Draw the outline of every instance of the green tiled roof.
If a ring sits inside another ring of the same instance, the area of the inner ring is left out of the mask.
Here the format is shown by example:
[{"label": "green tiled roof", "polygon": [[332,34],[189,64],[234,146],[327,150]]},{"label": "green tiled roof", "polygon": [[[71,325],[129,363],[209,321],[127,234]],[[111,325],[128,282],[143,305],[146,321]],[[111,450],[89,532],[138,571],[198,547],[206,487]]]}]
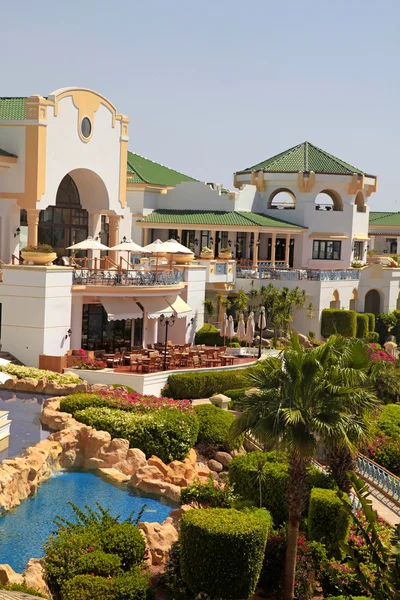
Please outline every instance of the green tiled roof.
[{"label": "green tiled roof", "polygon": [[11,157],[17,158],[17,155],[10,153],[0,148],[0,156]]},{"label": "green tiled roof", "polygon": [[268,172],[285,173],[296,173],[300,171],[331,174],[366,174],[357,168],[334,156],[306,141],[298,145],[257,164],[238,172],[239,173],[256,171],[261,170]]},{"label": "green tiled roof", "polygon": [[128,183],[145,183],[154,185],[173,186],[186,181],[196,181],[196,180],[188,176],[150,160],[132,152],[128,152],[128,161],[127,165],[128,177]]},{"label": "green tiled roof", "polygon": [[400,226],[400,212],[378,212],[380,211],[374,212],[375,211],[369,213],[369,223],[371,227],[376,226]]},{"label": "green tiled roof", "polygon": [[25,97],[2,97],[0,100],[0,120],[24,120],[26,117],[26,112]]},{"label": "green tiled roof", "polygon": [[191,225],[243,226],[248,227],[254,227],[255,225],[261,227],[279,227],[284,228],[303,229],[295,224],[290,223],[258,213],[248,212],[224,211],[209,211],[160,209],[154,211],[141,220],[145,223],[161,223]]}]

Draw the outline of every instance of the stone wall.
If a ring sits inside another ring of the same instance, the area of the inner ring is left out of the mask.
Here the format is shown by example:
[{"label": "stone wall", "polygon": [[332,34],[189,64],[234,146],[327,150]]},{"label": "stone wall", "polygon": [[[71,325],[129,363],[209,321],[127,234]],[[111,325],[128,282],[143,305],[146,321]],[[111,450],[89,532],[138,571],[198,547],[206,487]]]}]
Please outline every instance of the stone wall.
[{"label": "stone wall", "polygon": [[55,395],[60,396],[69,395],[73,393],[84,392],[88,391],[89,386],[86,381],[81,380],[77,383],[62,384],[44,379],[37,380],[37,379],[28,377],[19,379],[15,376],[10,375],[10,379],[0,385],[0,389],[8,390],[27,393],[37,393],[45,395]]}]

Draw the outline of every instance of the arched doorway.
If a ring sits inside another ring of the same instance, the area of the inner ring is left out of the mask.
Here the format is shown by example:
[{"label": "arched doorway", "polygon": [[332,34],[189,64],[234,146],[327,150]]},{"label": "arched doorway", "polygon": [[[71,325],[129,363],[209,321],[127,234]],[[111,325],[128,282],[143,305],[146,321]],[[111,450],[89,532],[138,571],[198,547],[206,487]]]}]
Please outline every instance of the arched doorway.
[{"label": "arched doorway", "polygon": [[38,239],[40,243],[48,244],[52,246],[59,256],[67,255],[70,252],[65,249],[73,244],[86,239],[88,235],[88,212],[82,206],[78,188],[74,180],[70,175],[66,175],[60,183],[57,193],[55,206],[50,206],[40,213],[38,233]]},{"label": "arched doorway", "polygon": [[349,308],[351,310],[357,311],[358,293],[357,289],[353,289],[353,291],[350,299]]},{"label": "arched doorway", "polygon": [[333,309],[340,309],[340,299],[338,290],[335,290],[332,295],[330,304],[330,308]]},{"label": "arched doorway", "polygon": [[370,289],[365,296],[364,312],[368,313],[372,313],[378,315],[381,311],[381,300],[380,293],[375,289]]}]

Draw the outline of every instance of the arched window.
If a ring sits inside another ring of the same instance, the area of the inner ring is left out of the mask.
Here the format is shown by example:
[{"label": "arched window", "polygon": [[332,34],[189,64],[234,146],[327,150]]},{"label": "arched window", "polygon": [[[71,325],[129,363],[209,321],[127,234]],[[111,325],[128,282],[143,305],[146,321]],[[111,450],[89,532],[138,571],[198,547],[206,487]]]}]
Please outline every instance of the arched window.
[{"label": "arched window", "polygon": [[381,311],[381,297],[379,291],[375,289],[370,289],[365,296],[364,312],[368,313],[372,313],[378,315]]},{"label": "arched window", "polygon": [[359,191],[356,196],[355,200],[355,204],[357,208],[357,212],[366,212],[366,207],[364,195],[362,191]]},{"label": "arched window", "polygon": [[340,309],[340,299],[338,290],[335,290],[332,295],[330,304],[330,308],[333,309]]},{"label": "arched window", "polygon": [[332,190],[322,190],[317,196],[315,200],[315,206],[316,210],[323,211],[343,211],[343,204],[342,200],[340,196],[336,191]]},{"label": "arched window", "polygon": [[358,294],[358,290],[354,288],[350,299],[349,308],[351,310],[357,311]]},{"label": "arched window", "polygon": [[289,209],[295,209],[296,205],[296,198],[294,194],[290,190],[286,189],[278,189],[273,192],[269,198],[268,204],[268,208],[273,209],[282,209],[280,210]]}]

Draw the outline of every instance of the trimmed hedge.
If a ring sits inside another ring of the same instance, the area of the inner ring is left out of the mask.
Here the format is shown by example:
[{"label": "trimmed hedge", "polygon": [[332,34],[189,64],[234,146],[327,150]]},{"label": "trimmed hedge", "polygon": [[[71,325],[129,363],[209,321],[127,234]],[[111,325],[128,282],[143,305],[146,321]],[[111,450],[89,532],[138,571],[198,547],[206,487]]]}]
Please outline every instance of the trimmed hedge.
[{"label": "trimmed hedge", "polygon": [[369,319],[367,314],[357,313],[356,316],[357,322],[356,337],[360,339],[367,339],[369,334]]},{"label": "trimmed hedge", "polygon": [[95,550],[84,554],[77,561],[76,569],[78,574],[88,574],[88,573],[103,577],[114,576],[121,572],[122,560],[117,554],[109,554],[101,550]]},{"label": "trimmed hedge", "polygon": [[375,316],[373,313],[363,313],[368,316],[369,324],[369,331],[370,333],[375,332],[375,327],[376,323]]},{"label": "trimmed hedge", "polygon": [[328,338],[332,335],[338,334],[343,336],[352,338],[356,337],[357,327],[357,315],[356,311],[336,309],[325,309],[322,311],[321,326],[321,333],[324,338]]},{"label": "trimmed hedge", "polygon": [[380,414],[376,425],[378,433],[382,433],[400,442],[400,404],[386,404],[382,409]]},{"label": "trimmed hedge", "polygon": [[59,411],[69,413],[74,416],[77,411],[85,409],[89,407],[105,407],[110,406],[110,402],[106,398],[105,396],[102,396],[96,393],[76,393],[62,398],[60,401],[60,406]]},{"label": "trimmed hedge", "polygon": [[256,588],[262,567],[268,533],[271,526],[271,520],[254,512],[243,513],[232,509],[201,509],[189,511],[183,515],[181,523],[181,570],[183,578],[194,594],[205,593],[212,598],[228,598],[232,600],[247,598],[253,594]]},{"label": "trimmed hedge", "polygon": [[350,516],[344,509],[341,501],[335,491],[327,489],[313,488],[310,494],[308,517],[308,531],[309,539],[315,541],[325,544],[329,556],[335,556],[339,558],[341,557],[340,547],[341,543],[345,542],[347,538],[350,526]]},{"label": "trimmed hedge", "polygon": [[133,571],[115,578],[109,579],[89,574],[75,576],[63,585],[61,593],[61,600],[146,600],[151,599],[149,577],[139,571]]},{"label": "trimmed hedge", "polygon": [[249,385],[248,374],[254,369],[262,368],[257,366],[235,370],[211,372],[180,374],[173,374],[168,377],[167,383],[161,392],[162,395],[168,397],[176,399],[188,399],[209,398],[216,393],[223,393],[227,390],[240,389]]},{"label": "trimmed hedge", "polygon": [[[285,455],[277,452],[263,452],[257,451],[234,457],[229,466],[229,482],[234,485],[234,490],[242,499],[253,502],[258,507],[260,499],[259,481],[257,477],[257,471],[261,466],[263,470],[262,491],[262,504],[273,516],[275,526],[281,525],[287,520],[288,512],[287,496],[289,476],[289,466]],[[311,466],[308,471],[308,483],[309,489],[316,487],[331,489],[335,486],[333,479],[316,468]]]},{"label": "trimmed hedge", "polygon": [[213,405],[201,405],[194,407],[198,418],[199,426],[197,442],[209,444],[220,450],[230,451],[234,449],[238,449],[243,444],[244,436],[240,436],[234,441],[230,441],[230,427],[236,418],[232,413],[223,410]]},{"label": "trimmed hedge", "polygon": [[195,344],[204,344],[208,346],[216,346],[220,347],[224,345],[224,338],[220,334],[219,330],[213,325],[206,322],[195,334]]},{"label": "trimmed hedge", "polygon": [[176,460],[183,460],[195,443],[198,435],[198,420],[195,414],[174,409],[165,409],[141,415],[121,410],[102,407],[91,407],[76,412],[75,417],[78,421],[97,429],[109,432],[113,438],[123,438],[128,440],[132,448],[139,448],[145,453],[147,458],[153,455],[157,456],[166,463]]},{"label": "trimmed hedge", "polygon": [[231,398],[231,402],[229,406],[229,410],[240,410],[242,401],[245,397],[245,392],[252,388],[248,387],[243,387],[245,388],[233,389],[224,391],[223,393],[230,398]]}]

